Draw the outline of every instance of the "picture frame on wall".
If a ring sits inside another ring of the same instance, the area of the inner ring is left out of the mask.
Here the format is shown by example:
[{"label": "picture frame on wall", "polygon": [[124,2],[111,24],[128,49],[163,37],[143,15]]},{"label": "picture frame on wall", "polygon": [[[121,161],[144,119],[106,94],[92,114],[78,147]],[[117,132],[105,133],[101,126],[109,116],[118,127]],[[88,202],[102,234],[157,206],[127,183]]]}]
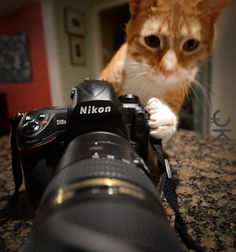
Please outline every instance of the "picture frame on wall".
[{"label": "picture frame on wall", "polygon": [[71,60],[71,64],[74,65],[81,65],[79,66],[85,65],[86,61],[85,48],[85,42],[83,37],[76,36],[74,35],[70,35],[69,38],[70,48]]},{"label": "picture frame on wall", "polygon": [[65,23],[66,31],[67,33],[81,36],[85,36],[85,17],[83,13],[78,11],[66,8],[65,9]]},{"label": "picture frame on wall", "polygon": [[24,31],[6,34],[0,36],[0,83],[25,82],[32,82],[32,70],[29,47],[29,41],[28,33]]}]

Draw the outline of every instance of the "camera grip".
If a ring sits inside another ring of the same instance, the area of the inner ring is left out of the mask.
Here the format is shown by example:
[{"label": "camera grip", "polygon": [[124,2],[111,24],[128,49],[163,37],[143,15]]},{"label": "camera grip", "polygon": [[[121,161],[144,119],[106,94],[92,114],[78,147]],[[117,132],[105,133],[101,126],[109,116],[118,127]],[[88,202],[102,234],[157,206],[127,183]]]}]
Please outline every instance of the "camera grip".
[{"label": "camera grip", "polygon": [[42,109],[34,110],[25,114],[18,125],[16,137],[17,144],[20,150],[31,150],[39,148],[53,141],[60,136],[64,136],[67,128],[67,115],[68,111],[67,108],[48,108]]}]

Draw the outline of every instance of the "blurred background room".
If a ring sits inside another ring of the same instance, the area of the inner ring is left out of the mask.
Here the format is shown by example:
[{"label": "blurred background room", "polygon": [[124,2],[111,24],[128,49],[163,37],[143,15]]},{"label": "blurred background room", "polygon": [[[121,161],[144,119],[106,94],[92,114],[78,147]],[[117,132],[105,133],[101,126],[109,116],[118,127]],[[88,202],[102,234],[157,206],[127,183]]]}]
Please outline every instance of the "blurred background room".
[{"label": "blurred background room", "polygon": [[[70,95],[72,87],[88,77],[95,79],[125,39],[125,25],[129,18],[128,0],[0,0],[0,208],[7,205],[14,190],[14,184],[12,174],[12,165],[9,118],[19,111],[26,112],[36,108],[51,106],[66,106],[70,104]],[[173,136],[165,150],[169,158],[177,188],[180,210],[187,224],[190,235],[206,248],[206,251],[235,251],[235,212],[236,131],[236,115],[235,111],[236,81],[236,0],[231,0],[218,21],[216,26],[217,30],[214,49],[208,60],[202,67],[198,75],[197,83],[182,107],[180,115],[179,128],[183,129]],[[0,248],[4,241],[8,252],[18,251],[31,234],[32,220],[29,203],[23,186],[20,193],[19,203],[8,220],[0,220]],[[170,224],[174,219],[173,212],[166,208]]]},{"label": "blurred background room", "polygon": [[[91,0],[87,1],[81,0],[0,0],[0,134],[9,133],[8,118],[18,111],[28,111],[34,108],[49,106],[67,106],[70,102],[70,91],[73,86],[87,77],[96,77],[125,39],[125,25],[129,17],[128,0]],[[236,2],[232,1],[226,9],[217,24],[217,34],[214,50],[208,61],[202,68],[198,76],[198,84],[190,94],[181,111],[180,122],[180,128],[189,129],[201,133],[219,136],[219,130],[225,130],[222,135],[226,134],[229,139],[236,139],[236,120],[234,111],[235,103],[235,77],[234,70],[236,63],[236,41],[235,26]]]}]

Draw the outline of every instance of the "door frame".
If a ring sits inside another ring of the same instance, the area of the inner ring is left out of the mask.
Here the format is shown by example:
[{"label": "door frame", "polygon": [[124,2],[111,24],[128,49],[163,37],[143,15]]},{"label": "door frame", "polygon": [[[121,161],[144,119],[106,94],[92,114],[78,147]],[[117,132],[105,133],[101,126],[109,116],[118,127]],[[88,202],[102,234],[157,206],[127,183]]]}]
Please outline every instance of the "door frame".
[{"label": "door frame", "polygon": [[109,9],[113,7],[117,7],[118,6],[130,2],[127,0],[113,0],[96,6],[92,9],[92,41],[94,41],[93,52],[93,61],[94,61],[92,69],[91,68],[93,77],[94,76],[98,76],[101,71],[103,67],[102,42],[101,29],[101,25],[99,17],[100,12]]}]

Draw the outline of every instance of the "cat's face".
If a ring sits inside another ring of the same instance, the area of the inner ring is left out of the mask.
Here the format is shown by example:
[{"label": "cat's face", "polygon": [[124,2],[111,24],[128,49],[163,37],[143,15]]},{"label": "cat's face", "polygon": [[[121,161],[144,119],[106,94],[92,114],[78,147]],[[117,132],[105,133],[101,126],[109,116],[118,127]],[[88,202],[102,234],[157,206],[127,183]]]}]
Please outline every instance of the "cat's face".
[{"label": "cat's face", "polygon": [[187,76],[193,76],[192,72],[205,60],[211,49],[214,37],[214,23],[219,13],[226,4],[227,0],[135,0],[130,0],[130,8],[132,17],[127,26],[127,41],[129,45],[129,53],[130,57],[142,65],[143,68],[148,69],[154,79],[165,84],[169,84],[184,81]]}]

